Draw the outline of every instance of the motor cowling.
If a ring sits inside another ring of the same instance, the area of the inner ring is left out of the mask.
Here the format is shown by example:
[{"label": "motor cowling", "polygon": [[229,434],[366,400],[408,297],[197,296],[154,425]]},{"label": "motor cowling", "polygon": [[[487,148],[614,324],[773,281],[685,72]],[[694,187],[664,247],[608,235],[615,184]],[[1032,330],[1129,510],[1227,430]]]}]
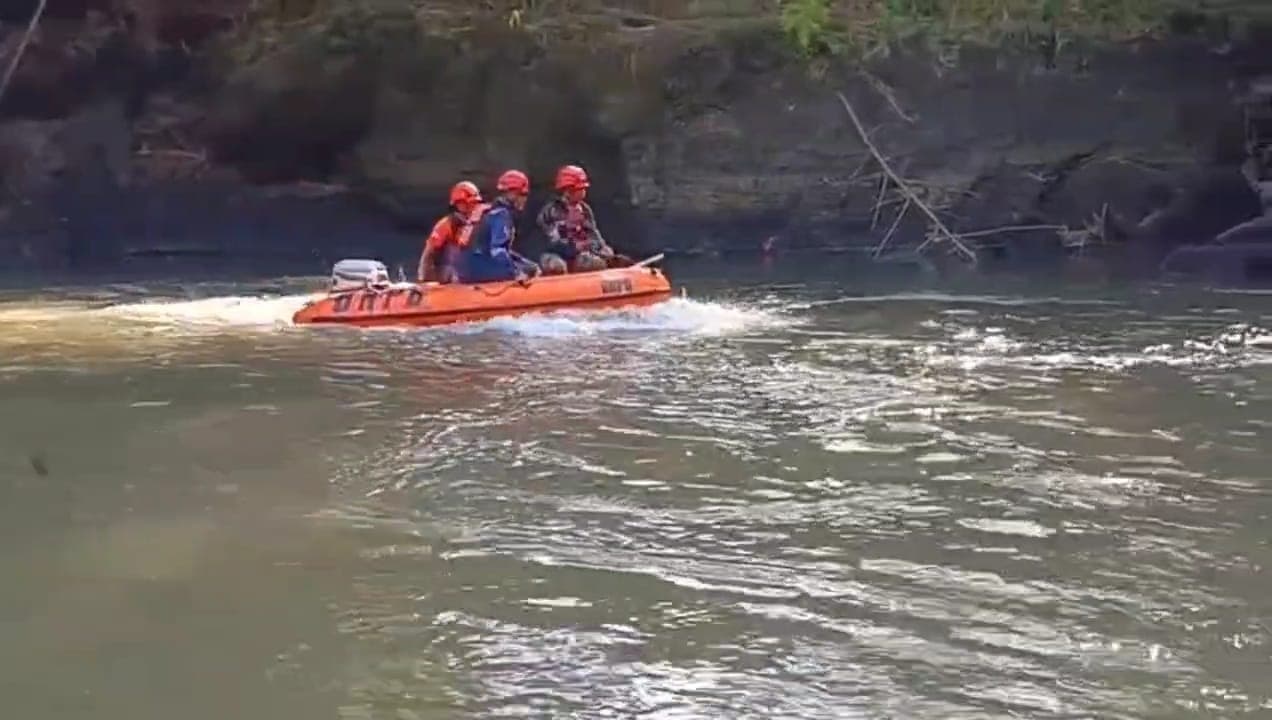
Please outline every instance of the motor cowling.
[{"label": "motor cowling", "polygon": [[391,281],[387,267],[379,261],[364,259],[344,259],[337,262],[333,267],[329,292],[334,293],[347,292],[368,289],[383,289],[390,285]]}]

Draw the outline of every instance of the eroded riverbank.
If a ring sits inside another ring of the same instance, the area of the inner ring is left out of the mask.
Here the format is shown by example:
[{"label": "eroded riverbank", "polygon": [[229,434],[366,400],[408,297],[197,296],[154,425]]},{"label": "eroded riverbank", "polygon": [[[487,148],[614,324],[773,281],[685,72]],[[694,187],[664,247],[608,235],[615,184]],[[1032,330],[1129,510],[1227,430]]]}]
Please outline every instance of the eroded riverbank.
[{"label": "eroded riverbank", "polygon": [[[1203,242],[1262,211],[1243,167],[1253,153],[1241,101],[1272,68],[1266,52],[1268,15],[1259,3],[1225,2],[1211,12],[1142,13],[1143,3],[1060,3],[1047,12],[1022,2],[972,21],[938,2],[894,28],[884,10],[896,3],[804,2],[831,8],[817,40],[871,34],[871,46],[806,56],[782,30],[780,4],[772,0],[697,4],[587,0],[569,7],[505,3],[479,7],[466,0],[333,2],[101,3],[66,0],[52,3],[0,107],[0,167],[5,179],[0,247],[4,267],[109,267],[139,256],[189,256],[242,261],[282,258],[327,265],[343,256],[391,254],[418,241],[440,213],[447,188],[463,177],[487,186],[507,166],[523,167],[534,178],[536,206],[559,164],[580,162],[594,177],[591,198],[610,238],[630,252],[723,253],[876,247],[904,255],[922,243],[931,222],[889,185],[835,96],[843,92],[860,114],[870,141],[954,232],[975,234],[987,261],[1054,267],[1098,244],[1147,276],[1175,246]],[[8,47],[16,47],[23,25],[8,24]]]}]

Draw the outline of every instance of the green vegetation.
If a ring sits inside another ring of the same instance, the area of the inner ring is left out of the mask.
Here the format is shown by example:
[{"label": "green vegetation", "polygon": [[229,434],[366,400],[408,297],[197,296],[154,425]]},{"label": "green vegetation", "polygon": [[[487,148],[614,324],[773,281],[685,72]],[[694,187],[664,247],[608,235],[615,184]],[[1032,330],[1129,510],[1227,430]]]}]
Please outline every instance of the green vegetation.
[{"label": "green vegetation", "polygon": [[979,41],[990,42],[1012,37],[1045,32],[1106,39],[1122,39],[1160,32],[1177,12],[1230,11],[1233,0],[1055,0],[780,0],[780,25],[793,47],[804,56],[822,55],[850,47],[867,52],[893,40],[916,37],[955,42]]},{"label": "green vegetation", "polygon": [[279,50],[303,48],[327,56],[335,57],[345,54],[375,55],[405,44],[418,43],[418,24],[413,0],[270,0],[256,4],[235,33],[225,39],[227,57],[237,66],[248,65]]},{"label": "green vegetation", "polygon": [[1050,36],[1059,44],[1076,38],[1123,39],[1155,34],[1170,26],[1176,13],[1272,18],[1272,0],[721,0],[699,3],[636,3],[629,0],[319,0],[257,0],[237,39],[237,55],[251,59],[299,38],[320,36],[336,50],[375,48],[384,36],[413,25],[422,35],[462,35],[493,26],[533,35],[543,42],[581,43],[607,47],[639,45],[648,36],[623,25],[628,20],[650,27],[661,26],[681,36],[734,32],[745,26],[779,30],[794,51],[810,60],[849,52],[866,55],[881,51],[895,41],[920,40],[945,50],[972,43],[992,44]]},{"label": "green vegetation", "polygon": [[830,0],[782,0],[780,11],[780,20],[782,28],[797,50],[806,56],[822,54],[835,49],[835,38],[837,34],[831,25]]}]

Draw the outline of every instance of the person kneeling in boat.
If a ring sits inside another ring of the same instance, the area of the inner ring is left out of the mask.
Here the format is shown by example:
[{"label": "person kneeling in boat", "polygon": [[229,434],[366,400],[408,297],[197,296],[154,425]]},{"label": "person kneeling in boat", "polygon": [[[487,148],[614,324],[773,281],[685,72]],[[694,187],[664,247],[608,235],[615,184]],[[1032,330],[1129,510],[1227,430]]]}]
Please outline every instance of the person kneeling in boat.
[{"label": "person kneeling in boat", "polygon": [[475,283],[515,280],[524,284],[531,276],[539,274],[539,267],[516,254],[511,248],[515,239],[515,214],[524,210],[529,195],[529,179],[522,171],[510,170],[500,176],[497,183],[498,198],[484,211],[472,232],[463,256],[460,271],[460,282]]},{"label": "person kneeling in boat", "polygon": [[554,274],[595,271],[611,267],[624,267],[633,264],[632,259],[617,254],[606,242],[597,227],[592,209],[584,200],[590,184],[586,171],[580,167],[569,165],[558,169],[555,185],[558,195],[542,208],[537,218],[538,226],[548,240],[547,250],[540,260],[545,273]]},{"label": "person kneeling in boat", "polygon": [[419,282],[429,282],[452,283],[458,280],[457,264],[464,249],[468,244],[473,227],[485,208],[478,187],[472,182],[462,181],[452,187],[449,197],[450,212],[436,223],[427,239],[418,265],[417,278]]}]

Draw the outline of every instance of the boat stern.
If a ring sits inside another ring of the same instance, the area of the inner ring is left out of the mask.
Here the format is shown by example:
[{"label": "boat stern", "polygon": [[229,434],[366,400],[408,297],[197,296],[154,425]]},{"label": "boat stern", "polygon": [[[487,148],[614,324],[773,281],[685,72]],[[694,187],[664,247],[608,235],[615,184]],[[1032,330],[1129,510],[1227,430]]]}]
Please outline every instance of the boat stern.
[{"label": "boat stern", "polygon": [[327,314],[330,314],[331,297],[319,297],[307,301],[304,305],[293,314],[292,319],[292,323],[297,325],[318,322],[323,315],[323,307],[327,307]]}]

